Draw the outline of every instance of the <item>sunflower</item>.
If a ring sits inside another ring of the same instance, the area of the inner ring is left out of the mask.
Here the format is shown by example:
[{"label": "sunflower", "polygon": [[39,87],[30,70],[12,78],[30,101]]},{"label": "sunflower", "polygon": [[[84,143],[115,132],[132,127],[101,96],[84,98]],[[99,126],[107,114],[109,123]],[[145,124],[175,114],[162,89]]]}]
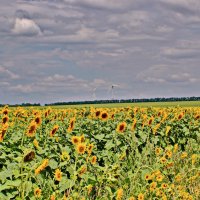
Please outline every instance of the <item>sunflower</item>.
[{"label": "sunflower", "polygon": [[174,147],[174,153],[176,153],[177,152],[179,147],[178,148],[178,144],[175,144]]},{"label": "sunflower", "polygon": [[53,137],[57,131],[59,127],[58,125],[54,125],[54,126],[50,133],[50,137]]},{"label": "sunflower", "polygon": [[79,143],[78,145],[77,143],[77,148],[76,149],[79,155],[80,154],[84,154],[86,150],[86,144],[84,143]]},{"label": "sunflower", "polygon": [[40,115],[36,116],[34,120],[37,125],[40,125],[42,123],[42,119]]},{"label": "sunflower", "polygon": [[168,135],[168,134],[171,128],[172,127],[168,126],[167,125],[165,133],[166,135],[167,137]]},{"label": "sunflower", "polygon": [[98,110],[95,112],[95,117],[98,118],[100,116],[101,112],[102,111]]},{"label": "sunflower", "polygon": [[132,196],[128,199],[130,200],[134,200],[136,199]]},{"label": "sunflower", "polygon": [[8,111],[9,113],[8,108],[4,108],[2,111],[2,112],[4,115],[8,115]]},{"label": "sunflower", "polygon": [[182,176],[183,175],[179,174],[175,176],[175,180],[176,182],[180,182],[182,178]]},{"label": "sunflower", "polygon": [[36,148],[39,148],[39,144],[37,140],[35,139],[34,138],[33,143]]},{"label": "sunflower", "polygon": [[87,168],[87,166],[86,165],[82,165],[79,170],[79,174],[80,178],[85,172],[86,174]]},{"label": "sunflower", "polygon": [[150,185],[150,191],[152,191],[152,192],[156,189],[157,183],[158,182],[152,182]]},{"label": "sunflower", "polygon": [[127,126],[126,122],[121,122],[123,123],[118,124],[116,131],[117,129],[117,132],[123,133],[125,130]]},{"label": "sunflower", "polygon": [[137,121],[135,118],[133,121],[132,128],[133,132],[134,131],[136,127]]},{"label": "sunflower", "polygon": [[149,127],[150,126],[154,120],[154,117],[151,117],[148,122]]},{"label": "sunflower", "polygon": [[28,162],[33,160],[35,157],[35,152],[33,151],[31,151],[27,153],[24,157],[24,162]]},{"label": "sunflower", "polygon": [[162,150],[160,147],[158,147],[155,149],[155,153],[157,156],[160,155],[160,154]]},{"label": "sunflower", "polygon": [[165,158],[166,157],[167,158],[171,158],[172,156],[172,151],[170,150],[166,150]]},{"label": "sunflower", "polygon": [[55,174],[55,179],[60,182],[62,178],[62,172],[58,169],[56,169]]},{"label": "sunflower", "polygon": [[6,114],[2,119],[3,124],[6,124],[9,120],[9,118]]},{"label": "sunflower", "polygon": [[187,157],[188,156],[187,152],[183,152],[181,155],[181,159],[183,159]]},{"label": "sunflower", "polygon": [[168,184],[164,183],[162,183],[161,188],[164,189],[168,188]]},{"label": "sunflower", "polygon": [[54,194],[53,193],[50,197],[50,200],[56,200],[56,198]]},{"label": "sunflower", "polygon": [[80,140],[82,144],[85,140],[84,134],[83,133],[80,137]]},{"label": "sunflower", "polygon": [[101,114],[101,119],[103,120],[107,120],[108,118],[108,113],[105,111],[104,110]]},{"label": "sunflower", "polygon": [[90,156],[94,147],[94,145],[93,144],[89,144],[87,148],[87,151]]},{"label": "sunflower", "polygon": [[48,159],[44,159],[42,164],[36,169],[35,170],[35,175],[39,174],[39,173],[45,169],[48,165],[49,161]]},{"label": "sunflower", "polygon": [[121,188],[120,187],[117,191],[117,195],[116,200],[121,200],[123,196],[123,189]]},{"label": "sunflower", "polygon": [[191,158],[192,160],[192,165],[194,165],[198,157],[197,154],[192,154]]},{"label": "sunflower", "polygon": [[3,125],[2,130],[0,130],[0,142],[2,142],[6,133],[8,126],[8,124],[7,123]]},{"label": "sunflower", "polygon": [[69,125],[67,130],[69,131],[67,132],[72,132],[73,128],[74,130],[75,122],[75,117],[74,117],[70,119]]},{"label": "sunflower", "polygon": [[161,157],[160,160],[160,162],[164,164],[165,162],[166,164],[167,159],[165,157]]},{"label": "sunflower", "polygon": [[74,145],[76,145],[80,143],[81,142],[80,137],[76,136],[72,136],[71,141]]},{"label": "sunflower", "polygon": [[181,120],[183,118],[184,114],[185,113],[180,113],[178,116],[178,120]]},{"label": "sunflower", "polygon": [[36,130],[37,128],[37,124],[33,121],[32,121],[29,126],[28,129],[28,131],[26,133],[28,137],[34,137],[35,135]]},{"label": "sunflower", "polygon": [[152,179],[152,178],[151,174],[146,174],[145,176],[145,180],[147,180],[147,181]]},{"label": "sunflower", "polygon": [[164,178],[163,175],[159,174],[156,179],[157,181],[161,182],[163,179]]},{"label": "sunflower", "polygon": [[63,161],[66,160],[68,161],[70,158],[69,154],[65,151],[63,151],[60,157]]},{"label": "sunflower", "polygon": [[92,156],[91,160],[91,164],[94,164],[92,165],[96,164],[97,158],[96,156]]},{"label": "sunflower", "polygon": [[138,200],[144,200],[144,194],[140,193],[138,196]]},{"label": "sunflower", "polygon": [[40,188],[36,188],[34,191],[34,195],[37,199],[38,198],[41,196],[41,189]]},{"label": "sunflower", "polygon": [[93,187],[90,183],[86,188],[87,188],[87,194],[89,195],[91,192]]}]

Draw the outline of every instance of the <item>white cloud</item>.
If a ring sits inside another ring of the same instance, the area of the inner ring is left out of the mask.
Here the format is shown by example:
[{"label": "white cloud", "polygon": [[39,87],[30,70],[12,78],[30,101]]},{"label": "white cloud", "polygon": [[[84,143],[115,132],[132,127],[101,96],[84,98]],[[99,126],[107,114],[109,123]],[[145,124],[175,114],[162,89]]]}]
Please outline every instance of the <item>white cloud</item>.
[{"label": "white cloud", "polygon": [[29,19],[21,18],[23,19],[17,18],[16,18],[13,30],[13,33],[19,35],[24,35],[29,36],[40,35],[42,34],[40,28],[33,20]]},{"label": "white cloud", "polygon": [[0,78],[2,76],[3,79],[7,78],[7,77],[11,79],[19,79],[19,75],[16,74],[12,72],[4,67],[0,66]]},{"label": "white cloud", "polygon": [[88,6],[97,8],[114,9],[120,9],[125,8],[136,2],[128,0],[122,0],[124,1],[120,0],[65,0],[65,2],[70,3],[79,3],[77,4]]}]

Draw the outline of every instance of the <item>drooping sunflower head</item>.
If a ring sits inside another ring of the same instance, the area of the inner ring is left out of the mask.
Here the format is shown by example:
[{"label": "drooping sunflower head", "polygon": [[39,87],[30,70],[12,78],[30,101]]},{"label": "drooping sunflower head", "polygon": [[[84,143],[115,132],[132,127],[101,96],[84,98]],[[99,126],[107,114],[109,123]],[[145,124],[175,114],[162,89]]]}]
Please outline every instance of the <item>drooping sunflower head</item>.
[{"label": "drooping sunflower head", "polygon": [[85,172],[86,174],[87,168],[87,166],[86,165],[82,165],[79,170],[78,176],[79,174],[80,178]]},{"label": "drooping sunflower head", "polygon": [[70,119],[69,125],[67,130],[69,131],[67,132],[72,132],[72,130],[73,130],[75,126],[75,122],[76,118],[74,117]]},{"label": "drooping sunflower head", "polygon": [[151,117],[148,122],[149,127],[150,126],[154,120],[154,117]]},{"label": "drooping sunflower head", "polygon": [[32,121],[29,126],[28,129],[27,133],[26,133],[28,137],[34,137],[35,135],[35,133],[37,128],[37,124],[33,121]]},{"label": "drooping sunflower head", "polygon": [[59,126],[58,125],[54,125],[54,126],[50,133],[50,137],[53,137],[59,128]]},{"label": "drooping sunflower head", "polygon": [[86,150],[86,144],[84,143],[78,143],[76,149],[79,155],[80,154],[84,154]]},{"label": "drooping sunflower head", "polygon": [[33,160],[35,157],[35,152],[34,151],[30,151],[27,153],[26,154],[24,157],[24,162],[28,162]]},{"label": "drooping sunflower head", "polygon": [[8,123],[9,119],[9,118],[6,114],[2,119],[3,124],[4,124]]}]

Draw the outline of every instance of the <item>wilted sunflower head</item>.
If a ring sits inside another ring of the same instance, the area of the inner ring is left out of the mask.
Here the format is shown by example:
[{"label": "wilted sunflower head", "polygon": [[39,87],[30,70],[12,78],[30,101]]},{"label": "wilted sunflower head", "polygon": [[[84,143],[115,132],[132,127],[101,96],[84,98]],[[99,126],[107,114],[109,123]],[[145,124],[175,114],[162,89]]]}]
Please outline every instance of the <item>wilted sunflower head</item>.
[{"label": "wilted sunflower head", "polygon": [[33,160],[35,157],[35,152],[31,150],[30,152],[29,150],[29,152],[25,154],[24,158],[24,162],[28,162]]}]

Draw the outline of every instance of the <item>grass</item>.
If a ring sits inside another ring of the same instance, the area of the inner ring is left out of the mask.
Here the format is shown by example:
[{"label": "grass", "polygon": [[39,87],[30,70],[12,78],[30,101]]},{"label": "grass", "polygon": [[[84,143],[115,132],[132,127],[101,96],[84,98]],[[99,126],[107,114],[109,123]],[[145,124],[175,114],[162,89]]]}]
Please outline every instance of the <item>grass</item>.
[{"label": "grass", "polygon": [[58,108],[70,108],[87,107],[105,107],[109,108],[118,107],[134,107],[132,106],[141,107],[178,107],[176,106],[185,107],[200,107],[200,101],[179,101],[175,102],[151,102],[133,103],[117,103],[99,104],[89,104],[71,105],[63,105],[53,106],[51,107]]}]

